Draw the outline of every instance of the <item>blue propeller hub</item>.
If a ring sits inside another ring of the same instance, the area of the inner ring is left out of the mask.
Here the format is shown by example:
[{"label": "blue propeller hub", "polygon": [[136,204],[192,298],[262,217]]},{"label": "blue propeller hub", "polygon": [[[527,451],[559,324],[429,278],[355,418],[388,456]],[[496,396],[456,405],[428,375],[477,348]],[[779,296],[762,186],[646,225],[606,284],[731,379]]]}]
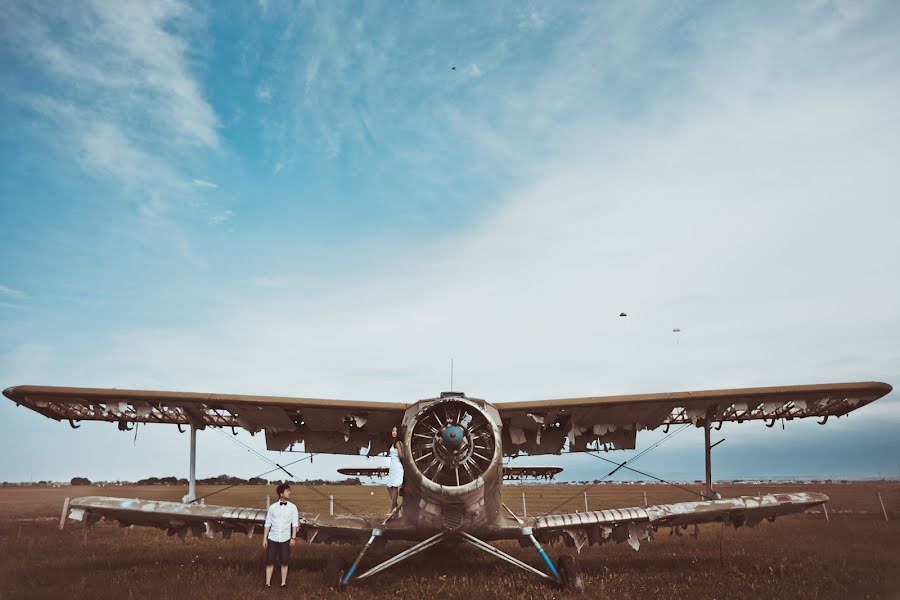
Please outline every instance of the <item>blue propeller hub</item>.
[{"label": "blue propeller hub", "polygon": [[446,425],[441,431],[441,440],[445,448],[455,451],[461,447],[465,438],[465,433],[463,428],[457,425]]}]

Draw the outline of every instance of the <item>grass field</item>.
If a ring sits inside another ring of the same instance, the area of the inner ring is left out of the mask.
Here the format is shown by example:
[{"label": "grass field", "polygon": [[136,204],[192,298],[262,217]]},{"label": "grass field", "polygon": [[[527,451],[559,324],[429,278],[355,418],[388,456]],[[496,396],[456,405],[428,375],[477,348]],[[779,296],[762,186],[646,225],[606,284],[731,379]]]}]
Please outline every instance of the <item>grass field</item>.
[{"label": "grass field", "polygon": [[[565,593],[509,565],[466,546],[439,546],[340,594],[323,587],[320,570],[332,552],[351,560],[359,549],[349,546],[299,544],[294,553],[288,591],[263,589],[261,537],[236,536],[229,540],[188,539],[183,543],[156,530],[118,528],[116,524],[101,523],[87,532],[81,524],[70,522],[62,533],[56,529],[64,497],[99,495],[179,500],[185,489],[175,486],[124,487],[0,488],[0,598],[264,598],[285,596],[308,598],[483,598],[487,592],[495,599],[568,597]],[[720,486],[723,497],[781,491],[821,491],[831,496],[829,523],[820,512],[784,518],[756,529],[723,527],[717,524],[702,527],[699,539],[671,536],[663,529],[636,553],[626,543],[586,547],[579,557],[585,576],[588,597],[633,598],[900,598],[900,483],[858,484]],[[558,511],[583,510],[582,486],[573,485],[505,486],[504,499],[513,510],[521,513],[523,491],[530,515],[538,514],[568,500]],[[588,489],[589,509],[642,505],[645,491],[651,504],[696,499],[688,493],[668,486],[606,485]],[[384,488],[365,486],[320,487],[321,493],[335,495],[336,512],[386,513],[388,502]],[[241,486],[210,497],[209,503],[264,507],[269,487]],[[328,500],[308,489],[295,487],[294,501],[306,512],[328,512]],[[539,565],[535,550],[504,542],[500,547],[530,564]],[[885,523],[875,492],[880,490],[891,520]],[[548,549],[551,556],[572,551],[561,545]],[[390,543],[386,551],[392,555],[404,546]],[[200,488],[201,496],[218,488]]]}]

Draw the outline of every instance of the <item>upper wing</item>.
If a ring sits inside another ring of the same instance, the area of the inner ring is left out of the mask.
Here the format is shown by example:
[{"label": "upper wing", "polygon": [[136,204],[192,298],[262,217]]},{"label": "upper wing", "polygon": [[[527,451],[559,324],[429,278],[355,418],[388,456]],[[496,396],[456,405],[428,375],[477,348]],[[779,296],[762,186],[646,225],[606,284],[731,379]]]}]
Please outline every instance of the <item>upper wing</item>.
[{"label": "upper wing", "polygon": [[774,521],[776,517],[800,512],[827,502],[829,497],[820,493],[793,493],[734,498],[718,500],[606,510],[544,516],[532,520],[533,533],[539,540],[549,542],[565,534],[567,543],[575,545],[580,550],[585,543],[603,543],[610,540],[620,542],[627,541],[637,551],[641,540],[649,538],[660,526],[679,527],[683,528],[688,525],[715,522],[729,523],[736,527],[747,525],[753,527],[765,518]]},{"label": "upper wing", "polygon": [[[549,480],[559,473],[563,471],[563,467],[547,466],[504,466],[502,472],[503,480],[518,480],[532,478],[537,479],[541,478]],[[388,475],[389,471],[389,467],[362,467],[358,468],[354,467],[338,468],[338,472],[345,475],[371,477],[384,477]]]},{"label": "upper wing", "polygon": [[72,423],[81,420],[117,422],[123,430],[131,423],[168,423],[194,426],[200,429],[210,426],[243,428],[254,433],[264,429],[269,450],[283,450],[295,443],[303,442],[305,451],[314,453],[357,454],[366,447],[370,456],[386,452],[390,447],[392,427],[400,424],[407,404],[306,398],[109,389],[42,386],[25,385],[5,389],[3,394],[17,403],[56,420],[68,419]]},{"label": "upper wing", "polygon": [[687,392],[575,398],[505,403],[496,405],[503,422],[503,445],[505,454],[514,455],[521,451],[530,454],[559,453],[567,439],[571,450],[583,451],[592,443],[617,449],[634,449],[637,430],[651,430],[664,425],[723,421],[770,420],[816,417],[840,417],[889,393],[893,387],[881,382],[852,383],[731,389]]},{"label": "upper wing", "polygon": [[[219,532],[227,539],[234,532],[249,534],[264,532],[266,509],[219,506],[96,496],[73,499],[68,505],[68,519],[84,521],[89,527],[101,519],[118,521],[123,528],[132,525],[154,527],[167,530],[169,535],[178,535],[183,538],[190,532],[197,537],[212,537]],[[308,542],[340,542],[363,543],[370,535],[374,527],[381,528],[385,537],[391,539],[415,539],[419,533],[396,520],[386,524],[348,515],[325,515],[301,513],[298,535]]]}]

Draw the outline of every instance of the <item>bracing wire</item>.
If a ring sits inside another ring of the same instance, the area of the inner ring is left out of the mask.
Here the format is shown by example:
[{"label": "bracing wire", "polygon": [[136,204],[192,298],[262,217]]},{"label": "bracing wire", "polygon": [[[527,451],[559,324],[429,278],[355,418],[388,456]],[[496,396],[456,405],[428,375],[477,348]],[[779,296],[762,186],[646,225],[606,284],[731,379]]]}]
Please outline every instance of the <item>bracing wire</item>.
[{"label": "bracing wire", "polygon": [[214,429],[224,437],[238,444],[243,447],[248,451],[275,467],[280,469],[293,479],[295,476],[284,468],[283,466],[267,457],[249,445],[243,442],[234,436],[229,436],[220,429]]},{"label": "bracing wire", "polygon": [[600,456],[587,451],[586,453],[610,463],[616,465],[611,471],[599,479],[581,489],[574,494],[541,515],[542,517],[553,513],[558,509],[584,493],[585,492],[602,483],[618,471],[623,468],[634,471],[627,464],[632,463],[652,450],[658,447],[663,443],[686,429],[691,424],[687,423],[681,427],[667,434],[659,440],[650,446],[646,448],[634,457],[620,463]]},{"label": "bracing wire", "polygon": [[[708,499],[704,494],[664,479],[642,471],[624,465],[620,468],[624,468],[635,473],[655,480],[661,483],[667,484],[690,493],[693,495],[698,495],[704,500]],[[602,456],[589,452],[585,453],[599,459],[614,464],[618,464],[613,461]]]},{"label": "bracing wire", "polygon": [[[280,465],[276,463],[276,468],[267,471],[253,477],[261,477],[279,471],[289,472],[284,468],[297,464],[306,460],[311,460],[315,455],[322,454],[326,454],[347,442],[342,441],[321,452],[309,453],[308,455],[284,465]],[[195,503],[214,495],[232,488],[237,487],[241,483],[235,483],[193,499],[188,503]],[[337,500],[333,500],[335,504],[349,513],[369,523],[369,519]],[[330,499],[329,495],[322,492],[313,485],[305,482],[296,482],[300,485],[306,487],[326,499]],[[273,463],[270,459],[254,451],[255,453],[268,462]]]}]

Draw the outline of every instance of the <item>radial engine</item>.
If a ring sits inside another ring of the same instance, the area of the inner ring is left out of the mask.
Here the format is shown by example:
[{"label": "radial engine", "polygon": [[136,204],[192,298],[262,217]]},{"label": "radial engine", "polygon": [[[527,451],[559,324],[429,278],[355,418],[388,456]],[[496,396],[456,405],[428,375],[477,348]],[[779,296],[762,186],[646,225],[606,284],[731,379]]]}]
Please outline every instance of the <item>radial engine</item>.
[{"label": "radial engine", "polygon": [[501,478],[502,450],[499,412],[485,401],[466,397],[462,392],[445,392],[437,399],[420,401],[408,409],[404,418],[405,430],[406,478],[404,508],[406,518],[414,517],[421,525],[444,529],[472,529],[493,522],[497,517],[501,506],[499,482]]}]

